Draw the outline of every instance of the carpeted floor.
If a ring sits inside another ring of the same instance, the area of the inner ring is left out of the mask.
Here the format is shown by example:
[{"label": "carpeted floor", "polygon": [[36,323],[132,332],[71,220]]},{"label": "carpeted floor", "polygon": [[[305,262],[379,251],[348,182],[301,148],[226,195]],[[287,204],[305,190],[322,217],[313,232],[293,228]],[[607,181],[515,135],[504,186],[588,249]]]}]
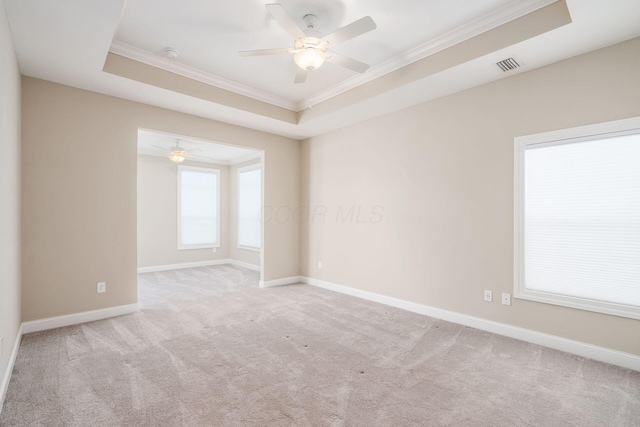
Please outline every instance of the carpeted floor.
[{"label": "carpeted floor", "polygon": [[640,372],[630,371],[526,343],[304,285],[257,289],[258,274],[228,265],[139,275],[140,313],[28,335],[23,338],[0,421],[1,426],[440,426],[640,426]]}]

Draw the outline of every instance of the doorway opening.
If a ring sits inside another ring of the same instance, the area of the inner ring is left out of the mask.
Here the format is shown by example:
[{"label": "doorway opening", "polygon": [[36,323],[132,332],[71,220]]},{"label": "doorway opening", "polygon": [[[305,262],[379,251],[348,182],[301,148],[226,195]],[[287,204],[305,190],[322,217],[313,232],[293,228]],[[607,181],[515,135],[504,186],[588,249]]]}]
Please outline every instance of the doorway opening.
[{"label": "doorway opening", "polygon": [[261,219],[264,183],[264,151],[181,135],[142,129],[138,130],[137,184],[137,265],[139,274],[165,272],[162,277],[184,277],[189,274],[210,273],[228,284],[239,280],[257,286],[263,275],[263,230]]}]

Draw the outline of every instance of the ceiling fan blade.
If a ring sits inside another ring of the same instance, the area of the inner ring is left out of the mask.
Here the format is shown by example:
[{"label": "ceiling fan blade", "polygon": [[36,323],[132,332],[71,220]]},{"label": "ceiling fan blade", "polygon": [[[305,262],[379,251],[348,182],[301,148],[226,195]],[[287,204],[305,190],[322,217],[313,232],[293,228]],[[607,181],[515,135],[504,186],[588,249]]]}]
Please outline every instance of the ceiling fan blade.
[{"label": "ceiling fan blade", "polygon": [[300,84],[305,82],[309,73],[309,71],[303,70],[298,68],[297,71],[294,81],[295,84]]},{"label": "ceiling fan blade", "polygon": [[242,56],[253,56],[270,55],[290,53],[294,53],[294,49],[286,48],[279,49],[273,49],[255,50],[243,51],[237,52]]},{"label": "ceiling fan blade", "polygon": [[327,57],[326,61],[341,66],[359,73],[364,73],[369,67],[369,65],[346,56],[331,52]]},{"label": "ceiling fan blade", "polygon": [[165,147],[161,147],[156,145],[152,145],[152,147],[156,148],[163,151],[167,151],[167,152],[171,150]]},{"label": "ceiling fan blade", "polygon": [[377,28],[377,26],[371,17],[367,16],[347,25],[324,37],[320,41],[320,43],[325,42],[332,46],[356,37]]},{"label": "ceiling fan blade", "polygon": [[267,9],[276,20],[287,32],[293,36],[294,40],[305,40],[306,38],[304,33],[295,22],[287,12],[281,4],[273,3],[275,4],[267,4],[266,7]]}]

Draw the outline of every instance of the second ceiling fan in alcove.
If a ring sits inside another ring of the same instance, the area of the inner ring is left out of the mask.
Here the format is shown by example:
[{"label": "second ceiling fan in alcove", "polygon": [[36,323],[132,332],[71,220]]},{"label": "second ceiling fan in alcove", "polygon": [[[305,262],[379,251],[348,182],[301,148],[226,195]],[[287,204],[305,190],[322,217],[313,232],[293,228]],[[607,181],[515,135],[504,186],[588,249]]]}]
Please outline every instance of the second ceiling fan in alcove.
[{"label": "second ceiling fan in alcove", "polygon": [[293,83],[304,83],[309,73],[317,69],[326,61],[336,64],[359,73],[363,73],[368,69],[369,65],[330,50],[333,46],[378,28],[372,18],[368,16],[364,17],[325,36],[314,30],[317,18],[314,14],[306,14],[303,19],[307,28],[306,33],[294,21],[281,4],[267,4],[266,8],[276,20],[294,39],[294,47],[273,49],[244,51],[238,52],[243,56],[275,55],[280,54],[294,54],[294,61],[299,68]]}]

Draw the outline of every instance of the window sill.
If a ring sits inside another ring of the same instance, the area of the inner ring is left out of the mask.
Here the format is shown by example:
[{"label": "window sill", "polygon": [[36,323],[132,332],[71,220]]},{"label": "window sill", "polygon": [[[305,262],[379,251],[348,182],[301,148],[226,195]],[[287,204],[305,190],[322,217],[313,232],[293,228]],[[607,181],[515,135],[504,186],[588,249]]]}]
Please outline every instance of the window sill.
[{"label": "window sill", "polygon": [[629,318],[640,320],[640,307],[636,306],[588,299],[586,298],[575,297],[531,290],[518,291],[514,294],[514,298],[544,303],[567,307],[577,309]]},{"label": "window sill", "polygon": [[187,245],[183,246],[181,245],[176,248],[180,251],[187,250],[210,249],[214,249],[214,253],[219,247],[220,249],[220,245]]},{"label": "window sill", "polygon": [[261,248],[260,248],[245,246],[238,245],[237,248],[239,249],[256,252],[261,252]]}]

